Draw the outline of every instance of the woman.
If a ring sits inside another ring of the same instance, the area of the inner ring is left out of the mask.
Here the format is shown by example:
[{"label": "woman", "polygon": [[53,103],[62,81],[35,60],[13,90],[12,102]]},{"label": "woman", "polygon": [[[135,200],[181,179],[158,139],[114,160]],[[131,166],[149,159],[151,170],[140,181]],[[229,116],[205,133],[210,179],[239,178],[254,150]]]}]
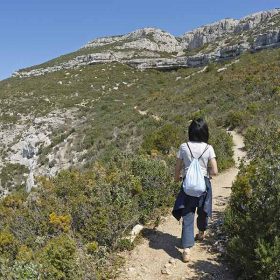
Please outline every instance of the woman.
[{"label": "woman", "polygon": [[[175,170],[175,181],[180,182],[180,172],[182,171],[183,180],[185,176],[193,158],[198,158],[201,169],[205,179],[206,188],[206,192],[199,197],[190,196],[184,193],[183,188],[182,187],[176,201],[172,213],[175,218],[179,220],[183,217],[182,230],[182,244],[183,250],[182,257],[184,262],[190,261],[190,250],[193,245],[195,240],[203,241],[208,223],[208,217],[211,217],[212,213],[212,192],[210,180],[210,175],[217,175],[218,171],[215,152],[212,146],[208,144],[209,134],[207,123],[201,118],[193,120],[189,127],[188,134],[189,138],[189,142],[182,144],[177,154],[177,158]],[[199,232],[194,238],[194,216],[197,209],[197,225]]]}]

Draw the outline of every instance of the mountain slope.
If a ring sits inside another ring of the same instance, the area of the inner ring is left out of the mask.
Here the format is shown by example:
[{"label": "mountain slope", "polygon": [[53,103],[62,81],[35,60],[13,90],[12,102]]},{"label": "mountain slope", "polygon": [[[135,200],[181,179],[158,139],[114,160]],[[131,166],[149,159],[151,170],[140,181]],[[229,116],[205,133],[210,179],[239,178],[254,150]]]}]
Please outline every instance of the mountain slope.
[{"label": "mountain slope", "polygon": [[11,78],[0,83],[1,104],[6,108],[1,113],[1,137],[2,141],[0,166],[4,167],[2,183],[4,190],[11,189],[14,184],[9,183],[14,174],[7,169],[7,163],[15,164],[11,170],[24,166],[29,169],[23,172],[23,178],[16,183],[24,183],[31,169],[35,175],[55,175],[60,169],[74,166],[81,167],[116,149],[132,152],[140,148],[145,137],[167,122],[173,123],[183,115],[183,120],[192,119],[197,113],[214,118],[218,125],[235,125],[247,126],[255,123],[264,115],[273,114],[277,117],[279,113],[275,105],[278,101],[278,91],[279,49],[252,54],[244,54],[233,64],[211,64],[206,68],[192,68],[169,72],[161,72],[153,70],[140,71],[119,63],[85,66],[78,69],[60,71],[37,77],[25,78]]},{"label": "mountain slope", "polygon": [[50,61],[41,65],[21,70],[12,75],[21,77],[36,76],[65,69],[72,69],[76,67],[100,63],[105,63],[120,62],[141,69],[153,68],[166,69],[172,69],[180,67],[190,67],[203,66],[210,62],[228,59],[238,56],[245,51],[255,51],[266,48],[278,47],[280,43],[280,9],[274,9],[272,10],[253,14],[245,17],[239,20],[229,19],[225,19],[196,29],[176,38],[172,35],[159,29],[151,28],[140,29],[125,35],[106,37],[93,40],[77,51]]}]

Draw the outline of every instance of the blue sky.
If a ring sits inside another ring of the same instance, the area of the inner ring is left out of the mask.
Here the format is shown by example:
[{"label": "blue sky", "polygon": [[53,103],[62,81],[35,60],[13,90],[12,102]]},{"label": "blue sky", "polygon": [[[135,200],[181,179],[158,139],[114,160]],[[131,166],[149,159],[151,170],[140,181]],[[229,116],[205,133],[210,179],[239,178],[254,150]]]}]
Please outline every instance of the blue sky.
[{"label": "blue sky", "polygon": [[171,1],[163,0],[89,0],[47,0],[43,1],[33,0],[0,0],[0,80],[6,78],[17,69],[41,63],[57,56],[71,52],[79,48],[87,42],[101,36],[123,34],[144,27],[157,27],[176,35],[180,35],[194,28],[226,17],[239,18],[254,12],[280,7],[280,0],[226,0],[175,0]]}]

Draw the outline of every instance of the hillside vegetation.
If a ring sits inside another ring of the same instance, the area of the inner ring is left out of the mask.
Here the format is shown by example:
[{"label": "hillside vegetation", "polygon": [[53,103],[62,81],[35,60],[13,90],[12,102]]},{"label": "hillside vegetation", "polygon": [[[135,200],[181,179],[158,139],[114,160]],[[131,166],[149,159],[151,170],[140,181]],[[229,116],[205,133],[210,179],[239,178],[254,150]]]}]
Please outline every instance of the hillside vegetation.
[{"label": "hillside vegetation", "polygon": [[[186,139],[186,128],[193,118],[203,115],[209,123],[211,134],[210,142],[215,148],[220,169],[226,169],[232,165],[232,141],[225,128],[236,128],[245,133],[248,151],[253,160],[249,166],[244,166],[235,185],[226,221],[229,234],[229,253],[233,260],[239,259],[242,263],[240,274],[246,278],[260,277],[264,274],[272,280],[279,276],[279,266],[275,265],[279,252],[279,220],[276,212],[279,195],[279,183],[276,176],[271,180],[277,166],[273,158],[277,156],[277,147],[279,116],[278,103],[280,99],[279,77],[280,71],[280,49],[274,49],[251,54],[245,52],[235,64],[226,63],[212,64],[205,68],[180,69],[176,71],[164,72],[153,70],[140,71],[118,63],[88,66],[25,79],[13,78],[0,82],[1,108],[5,108],[0,117],[2,135],[15,134],[9,142],[7,137],[3,138],[4,144],[1,148],[1,182],[5,182],[12,192],[0,201],[0,274],[3,279],[102,279],[113,277],[120,260],[114,252],[131,248],[132,244],[124,238],[136,223],[158,222],[161,211],[172,205],[179,186],[173,183],[172,176],[177,147]],[[7,165],[18,141],[22,138],[21,126],[32,131],[40,131],[40,124],[36,120],[48,121],[50,114],[63,117],[67,112],[66,121],[53,126],[47,122],[51,144],[38,143],[38,159],[35,171],[37,187],[28,194],[24,191],[26,171],[19,162],[14,161],[11,165]],[[60,171],[52,178],[46,177],[46,171],[57,165],[58,171],[64,167],[55,155],[64,148],[64,159],[70,161],[68,170]],[[277,134],[264,136],[258,126]],[[263,145],[270,139],[274,139],[269,146]],[[267,146],[271,156],[265,157]],[[265,193],[267,204],[262,201]],[[55,159],[48,158],[51,153]]]},{"label": "hillside vegetation", "polygon": [[248,129],[245,135],[246,139],[246,146],[251,164],[242,166],[241,170],[237,179],[233,186],[230,204],[227,210],[225,224],[225,228],[229,238],[228,243],[228,252],[230,259],[239,275],[241,279],[279,279],[280,273],[280,264],[279,260],[280,252],[280,241],[279,237],[280,221],[279,207],[280,199],[280,184],[279,171],[280,165],[279,158],[279,126],[276,122],[271,125],[262,125]]}]

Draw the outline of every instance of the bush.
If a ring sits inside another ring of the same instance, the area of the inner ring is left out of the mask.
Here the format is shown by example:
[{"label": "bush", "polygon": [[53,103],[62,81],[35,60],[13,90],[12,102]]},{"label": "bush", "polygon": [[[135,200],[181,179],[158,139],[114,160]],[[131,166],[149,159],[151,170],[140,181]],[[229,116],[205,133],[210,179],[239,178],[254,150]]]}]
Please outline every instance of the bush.
[{"label": "bush", "polygon": [[253,126],[247,129],[245,135],[245,147],[247,151],[248,156],[253,159],[254,158],[268,158],[276,156],[280,153],[280,142],[276,140],[280,138],[280,131],[277,124],[276,123],[268,125],[263,126],[263,125],[257,127]]},{"label": "bush", "polygon": [[66,235],[61,235],[49,241],[48,244],[44,247],[40,256],[42,264],[42,273],[44,279],[77,279],[78,275],[78,269],[76,261],[77,259],[76,247],[75,242],[71,238]]},{"label": "bush", "polygon": [[[31,262],[15,261],[14,265],[12,266],[11,271],[12,279],[23,280],[35,280],[40,279],[40,265],[36,264],[37,263]],[[8,279],[10,278],[5,278]]]},{"label": "bush", "polygon": [[88,243],[86,247],[87,253],[90,254],[94,254],[98,251],[98,247],[99,247],[97,242],[93,241],[93,242]]},{"label": "bush", "polygon": [[216,154],[218,165],[219,170],[221,171],[233,166],[234,162],[233,157],[233,143],[232,136],[223,129],[214,127],[210,127],[210,137],[209,142],[214,148]]},{"label": "bush", "polygon": [[250,115],[248,112],[244,111],[233,111],[229,112],[226,118],[225,125],[231,129],[239,128],[244,129],[242,128],[247,127],[247,124],[250,117]]},{"label": "bush", "polygon": [[140,218],[142,223],[147,222],[152,215],[155,209],[172,205],[177,189],[175,184],[171,182],[170,178],[166,164],[162,161],[152,160],[148,160],[143,157],[139,157],[134,160],[132,165],[133,173],[141,178],[141,182],[143,187],[143,191],[140,196],[138,201],[140,210],[142,214]]},{"label": "bush", "polygon": [[69,231],[71,222],[71,216],[69,215],[57,215],[56,213],[52,212],[49,216],[49,223],[53,226],[54,230],[58,231],[67,232]]},{"label": "bush", "polygon": [[3,188],[11,191],[16,186],[17,186],[21,185],[22,181],[23,179],[24,181],[24,174],[29,172],[27,167],[19,164],[15,164],[9,163],[7,165],[2,168],[0,175],[1,180],[1,184]]},{"label": "bush", "polygon": [[[112,155],[106,166],[96,162],[85,171],[71,170],[61,172],[54,178],[38,178],[38,187],[28,195],[18,191],[4,198],[0,203],[0,258],[3,262],[3,274],[14,273],[15,277],[28,277],[32,279],[39,273],[41,279],[75,279],[82,279],[80,270],[91,271],[84,266],[97,267],[98,272],[94,271],[89,275],[110,275],[113,266],[112,262],[119,262],[114,258],[110,259],[110,252],[120,250],[130,249],[134,246],[124,239],[135,224],[155,219],[158,215],[155,211],[172,205],[177,191],[177,185],[172,182],[167,163],[161,159],[153,159],[149,156],[128,155],[119,152]],[[77,255],[76,243],[81,245]],[[81,270],[76,267],[79,262]],[[5,276],[6,280],[11,276]],[[4,273],[6,267],[8,272]]]},{"label": "bush", "polygon": [[117,249],[121,251],[130,250],[132,250],[134,248],[134,244],[128,239],[126,238],[121,239],[119,240],[117,245]]},{"label": "bush", "polygon": [[10,258],[15,258],[15,256],[17,253],[18,247],[18,243],[13,234],[8,230],[1,230],[0,233],[0,256],[2,256]]},{"label": "bush", "polygon": [[[280,276],[280,252],[279,239],[280,217],[279,205],[280,203],[280,174],[279,170],[280,162],[280,154],[279,143],[273,138],[277,132],[268,128],[267,131],[273,132],[263,134],[255,138],[250,138],[257,133],[255,129],[248,131],[247,138],[249,140],[247,146],[249,149],[248,153],[252,160],[248,166],[243,166],[232,188],[232,193],[229,206],[226,213],[225,226],[226,231],[229,237],[228,248],[228,253],[231,261],[241,277],[248,279],[278,279]],[[254,156],[252,152],[258,150]]]},{"label": "bush", "polygon": [[171,124],[167,124],[146,136],[145,137],[142,146],[143,150],[149,154],[151,154],[151,150],[156,150],[162,153],[163,154],[168,154],[170,151],[171,147],[178,147],[183,137],[183,131],[180,130],[180,128],[175,126]]}]

